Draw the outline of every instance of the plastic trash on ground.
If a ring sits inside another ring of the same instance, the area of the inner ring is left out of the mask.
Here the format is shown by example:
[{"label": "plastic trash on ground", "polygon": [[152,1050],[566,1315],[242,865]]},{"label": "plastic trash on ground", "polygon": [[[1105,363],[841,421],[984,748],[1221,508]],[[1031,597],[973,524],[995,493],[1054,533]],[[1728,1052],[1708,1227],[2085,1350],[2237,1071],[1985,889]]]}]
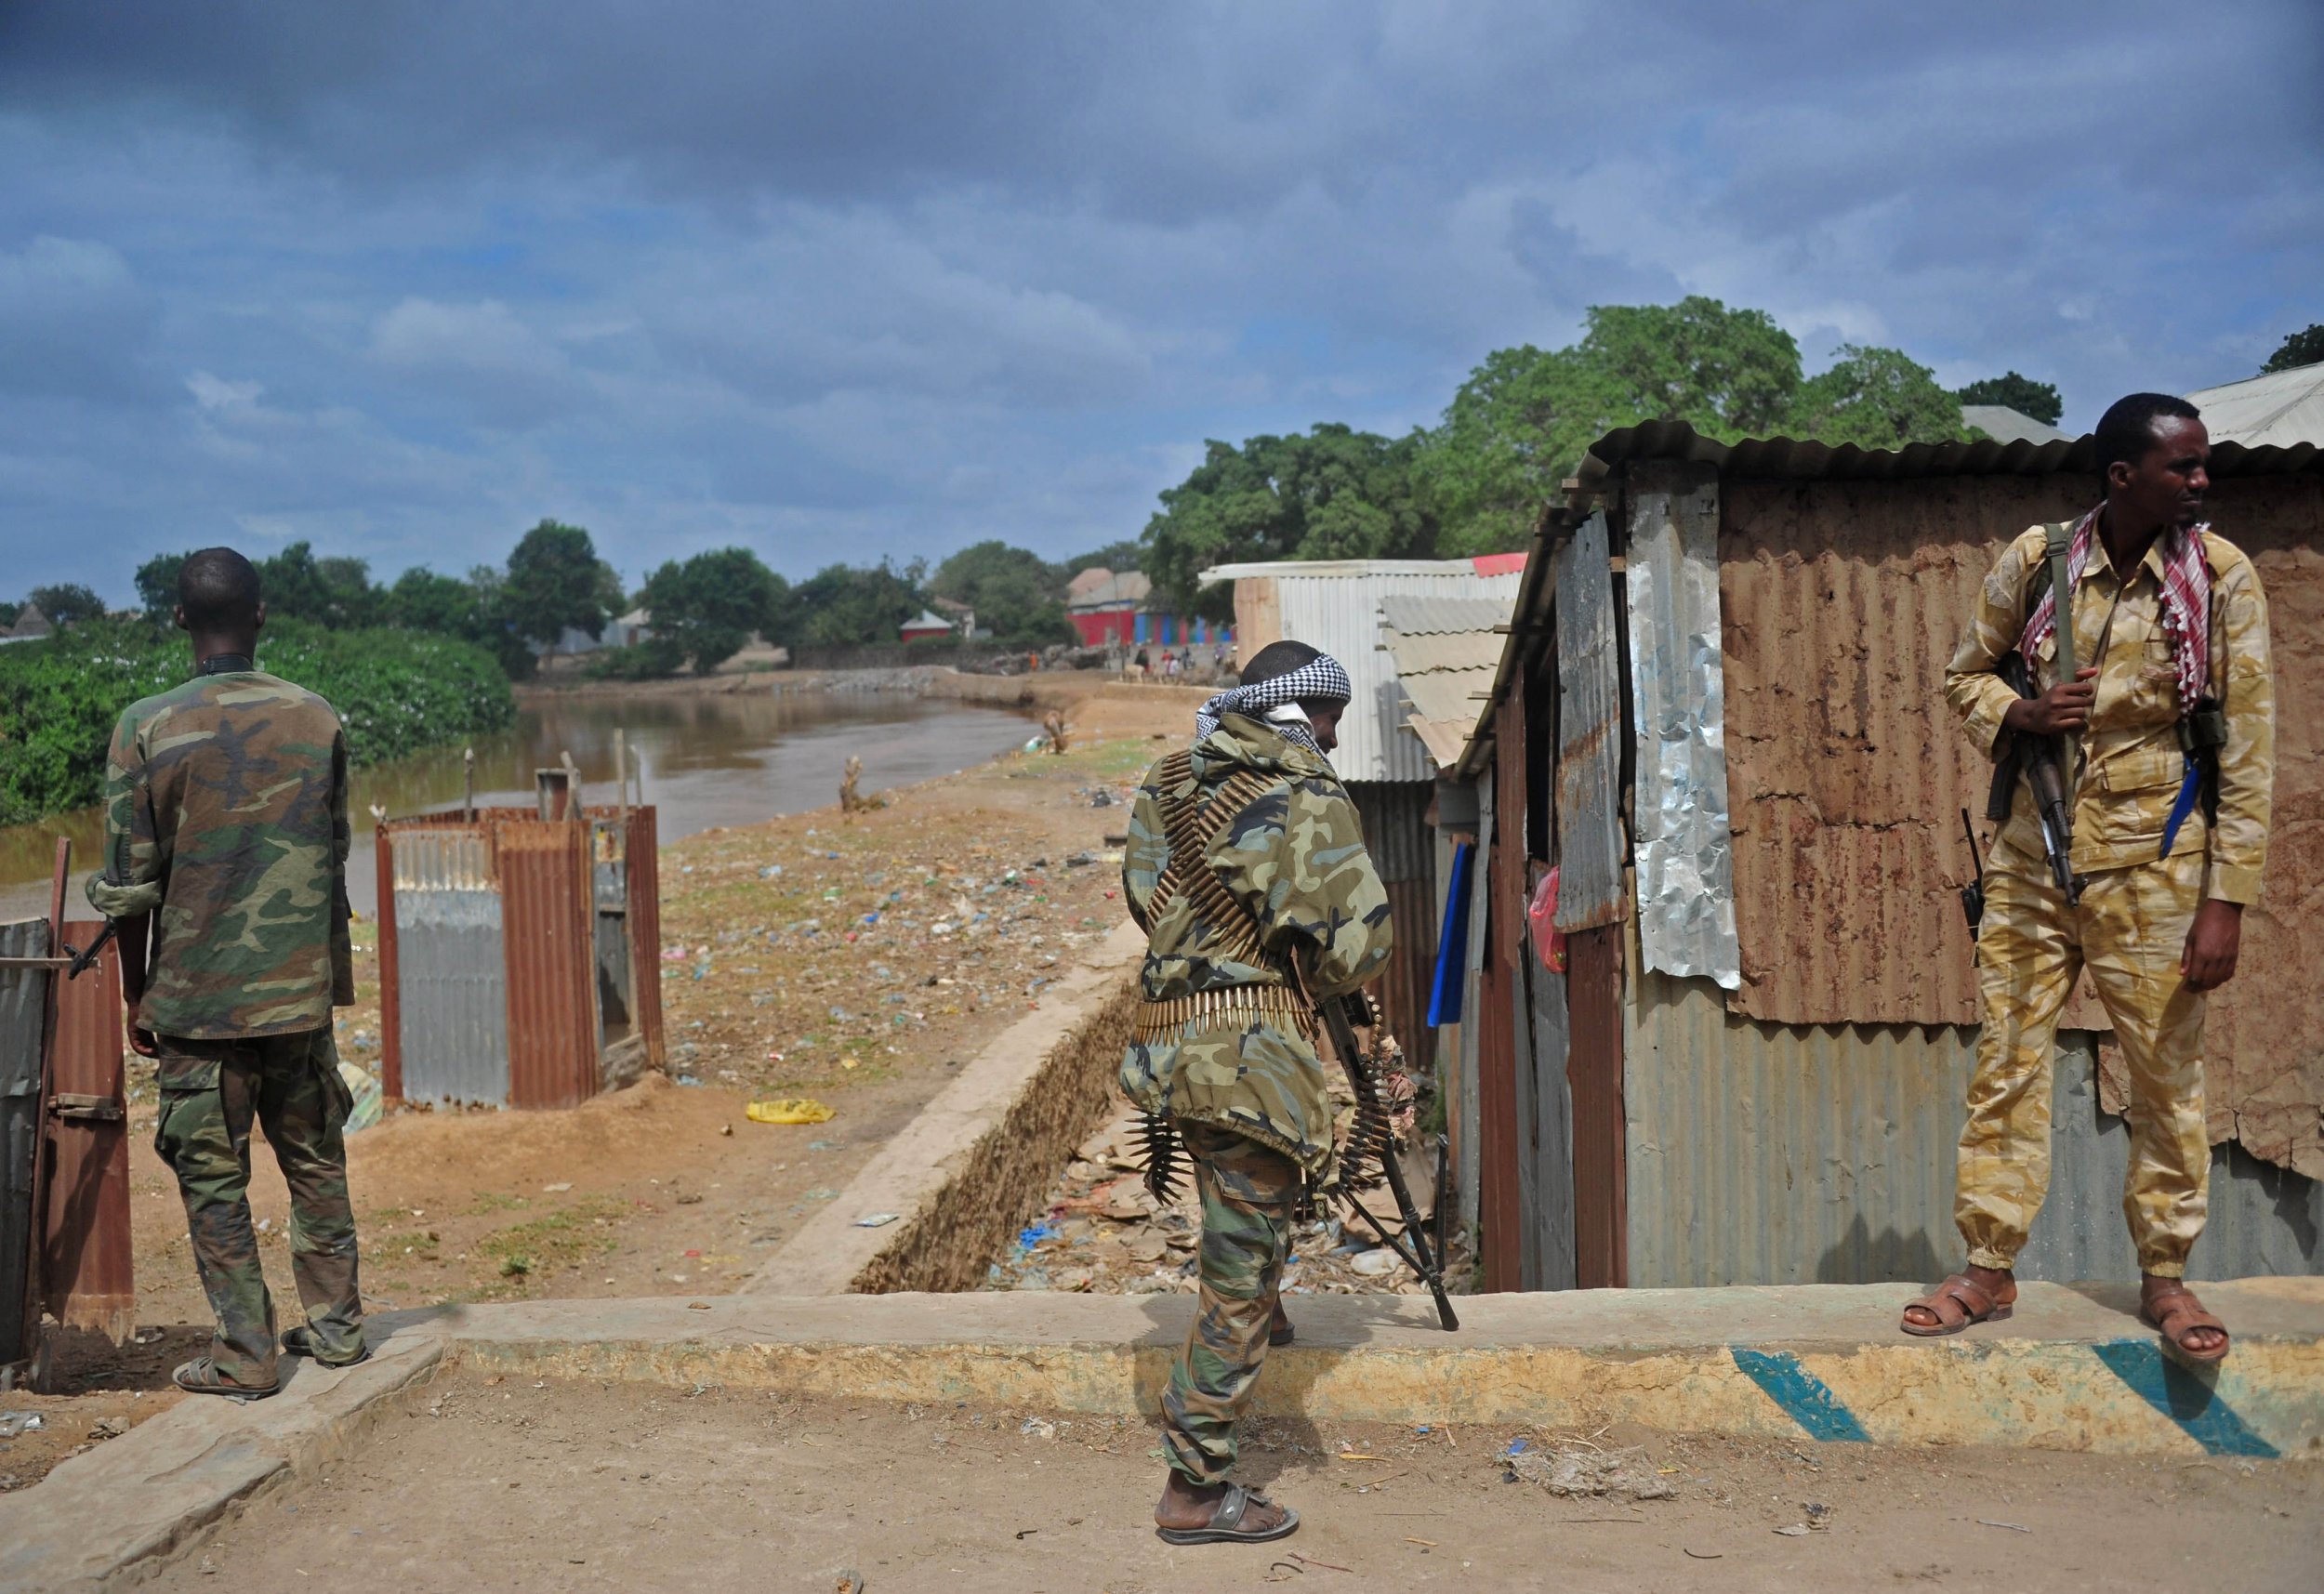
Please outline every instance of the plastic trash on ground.
[{"label": "plastic trash on ground", "polygon": [[383,1089],[378,1078],[357,1063],[342,1060],[338,1065],[340,1075],[352,1095],[353,1104],[342,1130],[343,1134],[351,1134],[376,1125],[383,1115],[384,1106]]},{"label": "plastic trash on ground", "polygon": [[750,1102],[746,1109],[746,1115],[750,1121],[772,1125],[808,1125],[827,1122],[835,1116],[835,1110],[822,1102],[808,1099],[787,1099]]}]

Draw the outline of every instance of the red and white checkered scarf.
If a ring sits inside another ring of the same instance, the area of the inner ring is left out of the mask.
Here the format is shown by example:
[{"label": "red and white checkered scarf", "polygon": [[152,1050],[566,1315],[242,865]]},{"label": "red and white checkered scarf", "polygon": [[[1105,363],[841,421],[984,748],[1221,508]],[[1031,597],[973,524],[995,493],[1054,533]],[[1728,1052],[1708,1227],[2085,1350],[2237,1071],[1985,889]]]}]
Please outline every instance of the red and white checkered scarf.
[{"label": "red and white checkered scarf", "polygon": [[[2182,713],[2208,694],[2211,580],[2202,554],[2200,534],[2209,528],[2207,522],[2187,530],[2172,526],[2162,536],[2162,615],[2166,635],[2172,648]],[[2059,596],[2053,583],[2029,616],[2017,648],[2030,666],[2038,643],[2053,631]],[[2068,587],[2078,587],[2090,558],[2100,510],[2093,509],[2077,524],[2068,547]],[[2093,661],[2078,657],[2078,664],[2086,665]]]}]

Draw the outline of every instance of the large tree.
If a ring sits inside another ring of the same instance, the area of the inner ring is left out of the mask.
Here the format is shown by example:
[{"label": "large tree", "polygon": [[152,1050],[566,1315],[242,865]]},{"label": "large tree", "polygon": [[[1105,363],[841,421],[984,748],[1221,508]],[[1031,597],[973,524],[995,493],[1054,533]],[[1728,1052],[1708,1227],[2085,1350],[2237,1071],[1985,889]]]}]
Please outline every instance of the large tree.
[{"label": "large tree", "polygon": [[1240,447],[1211,440],[1204,461],[1182,483],[1160,494],[1163,506],[1145,528],[1146,573],[1174,609],[1221,619],[1232,617],[1231,587],[1199,588],[1199,572],[1214,564],[1257,560],[1429,557],[1436,547],[1436,520],[1414,477],[1419,434],[1393,440],[1327,423],[1307,433],[1250,438]]},{"label": "large tree", "polygon": [[148,621],[157,626],[166,626],[171,623],[178,599],[178,575],[189,555],[184,553],[157,554],[139,566],[134,577],[142,610]]},{"label": "large tree", "polygon": [[2313,323],[2304,329],[2289,335],[2261,370],[2263,375],[2284,371],[2324,362],[2324,323]]},{"label": "large tree", "polygon": [[1067,580],[1093,568],[1103,568],[1116,573],[1142,570],[1146,550],[1137,539],[1125,539],[1067,560],[1063,568]]},{"label": "large tree", "polygon": [[668,670],[682,664],[697,675],[707,675],[747,644],[753,633],[772,636],[781,627],[791,595],[789,585],[748,549],[730,547],[664,563],[650,575],[640,597],[650,615],[652,638],[644,646],[648,654],[659,654]]},{"label": "large tree", "polygon": [[915,560],[900,571],[886,560],[875,566],[830,565],[793,589],[795,600],[779,634],[786,642],[829,646],[897,641],[903,625],[916,617],[927,604],[920,585],[926,574],[924,564]]},{"label": "large tree", "polygon": [[987,627],[1001,640],[1042,643],[1072,639],[1074,635],[1063,599],[1067,573],[1032,552],[995,539],[974,544],[953,554],[938,565],[928,585],[931,595],[963,603],[973,609],[980,627]]},{"label": "large tree", "polygon": [[608,598],[618,601],[618,581],[609,586],[589,534],[583,528],[544,519],[523,536],[510,555],[499,595],[501,614],[520,637],[542,648],[555,644],[570,627],[596,639],[609,618]]},{"label": "large tree", "polygon": [[1548,351],[1526,346],[1495,351],[1471,374],[1428,441],[1419,468],[1445,524],[1438,552],[1461,555],[1520,547],[1528,539],[1542,507],[1578,468],[1588,446],[1609,430],[1648,420],[1682,421],[1722,441],[1782,431],[1802,381],[1797,343],[1766,313],[1697,296],[1671,306],[1598,306],[1588,310],[1584,336],[1570,348]]},{"label": "large tree", "polygon": [[[309,543],[302,540],[257,563],[262,596],[270,616],[310,620],[340,630],[358,628],[377,623],[385,594],[370,581],[366,561],[347,555],[316,559]],[[144,570],[163,563],[154,560]]]},{"label": "large tree", "polygon": [[1975,381],[1959,389],[1955,397],[1962,405],[1997,405],[2008,408],[2054,428],[2063,415],[2063,402],[2059,389],[2053,384],[2038,382],[2013,370],[2001,376]]},{"label": "large tree", "polygon": [[1959,401],[1937,384],[1932,371],[1893,349],[1843,344],[1832,367],[1801,386],[1791,422],[1796,433],[1832,445],[1852,444],[1864,449],[1898,449],[1909,443],[1966,440]]}]

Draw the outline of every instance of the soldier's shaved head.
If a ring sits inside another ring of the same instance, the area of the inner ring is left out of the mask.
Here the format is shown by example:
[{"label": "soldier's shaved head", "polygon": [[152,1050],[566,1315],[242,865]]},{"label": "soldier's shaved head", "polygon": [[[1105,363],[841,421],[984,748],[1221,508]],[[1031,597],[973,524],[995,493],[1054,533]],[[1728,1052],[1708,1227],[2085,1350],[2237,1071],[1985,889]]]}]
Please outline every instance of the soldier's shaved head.
[{"label": "soldier's shaved head", "polygon": [[1320,651],[1310,645],[1294,640],[1285,639],[1271,643],[1261,649],[1239,673],[1242,683],[1247,686],[1259,684],[1296,671],[1321,656]]},{"label": "soldier's shaved head", "polygon": [[187,557],[178,575],[178,604],[183,626],[194,635],[254,633],[258,624],[261,589],[259,574],[250,560],[233,549],[221,547],[202,549]]}]

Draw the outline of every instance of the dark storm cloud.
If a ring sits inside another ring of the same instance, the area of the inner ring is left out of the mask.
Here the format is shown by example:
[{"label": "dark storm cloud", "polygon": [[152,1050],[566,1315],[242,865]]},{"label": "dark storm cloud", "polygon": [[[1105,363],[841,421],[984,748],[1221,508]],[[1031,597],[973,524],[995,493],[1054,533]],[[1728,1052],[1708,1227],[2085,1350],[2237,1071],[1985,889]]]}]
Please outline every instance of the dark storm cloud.
[{"label": "dark storm cloud", "polygon": [[217,1],[195,8],[99,0],[15,0],[0,8],[0,516],[47,549],[27,581],[70,575],[117,593],[153,546],[308,535],[393,568],[493,559],[542,513],[585,521],[629,574],[676,552],[745,539],[795,573],[834,558],[907,557],[999,534],[1061,554],[1131,534],[1203,440],[1336,418],[1393,430],[1431,420],[1468,368],[1497,345],[1566,341],[1587,306],[1708,293],[1776,312],[1815,363],[1843,339],[1899,344],[1953,382],[2012,366],[2063,384],[2076,425],[2128,387],[2187,388],[2244,374],[2316,308],[2314,262],[2324,244],[2324,12],[2304,0],[2178,9],[2140,3],[1926,8],[1325,4],[1130,7],[1047,0],[817,6]]}]

